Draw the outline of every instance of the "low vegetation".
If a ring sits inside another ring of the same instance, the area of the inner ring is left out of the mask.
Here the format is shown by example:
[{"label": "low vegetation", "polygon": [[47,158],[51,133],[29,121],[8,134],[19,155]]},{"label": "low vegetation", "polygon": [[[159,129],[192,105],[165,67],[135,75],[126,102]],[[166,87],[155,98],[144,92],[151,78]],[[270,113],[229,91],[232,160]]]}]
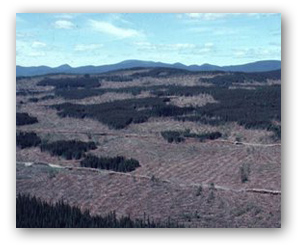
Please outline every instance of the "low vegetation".
[{"label": "low vegetation", "polygon": [[249,181],[250,171],[251,173],[250,164],[248,163],[244,163],[240,168],[240,170],[241,182],[244,183]]},{"label": "low vegetation", "polygon": [[111,170],[119,172],[131,172],[135,170],[136,168],[140,167],[140,165],[138,161],[132,158],[130,159],[126,159],[126,158],[122,156],[112,157],[99,157],[92,155],[87,155],[81,162],[81,166],[84,167],[95,168],[100,169]]},{"label": "low vegetation", "polygon": [[81,159],[84,155],[84,153],[90,150],[93,150],[97,148],[94,142],[85,142],[73,140],[67,141],[63,140],[59,140],[61,141],[58,141],[46,143],[41,144],[40,147],[41,151],[46,151],[50,153],[52,155],[61,156],[66,159],[68,160],[75,159]]}]

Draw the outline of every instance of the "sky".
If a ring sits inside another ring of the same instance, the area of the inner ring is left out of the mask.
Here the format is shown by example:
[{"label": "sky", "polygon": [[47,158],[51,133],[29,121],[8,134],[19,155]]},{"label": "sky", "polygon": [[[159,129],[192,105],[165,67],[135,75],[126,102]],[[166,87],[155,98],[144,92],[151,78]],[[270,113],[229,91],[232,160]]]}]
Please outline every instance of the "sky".
[{"label": "sky", "polygon": [[112,64],[127,60],[133,59],[171,63],[179,62],[188,65],[195,64],[199,65],[207,63],[222,66],[243,64],[260,60],[281,60],[281,15],[277,13],[156,13],[44,13],[17,13],[16,18],[16,65],[27,66],[38,66],[43,65],[55,67],[65,64],[75,67],[90,65],[97,65]]}]

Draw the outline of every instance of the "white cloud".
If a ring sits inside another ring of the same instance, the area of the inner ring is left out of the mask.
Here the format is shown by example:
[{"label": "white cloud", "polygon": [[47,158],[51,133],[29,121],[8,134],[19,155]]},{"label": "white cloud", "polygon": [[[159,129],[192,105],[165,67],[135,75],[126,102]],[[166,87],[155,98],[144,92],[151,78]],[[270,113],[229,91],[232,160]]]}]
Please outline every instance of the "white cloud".
[{"label": "white cloud", "polygon": [[214,44],[210,42],[206,43],[203,45],[208,48],[210,48],[214,46]]},{"label": "white cloud", "polygon": [[121,13],[113,13],[108,16],[111,18],[111,21],[115,21],[124,23],[125,24],[132,25],[133,23],[129,21],[128,22],[125,18],[124,20],[123,15],[125,14]]},{"label": "white cloud", "polygon": [[228,16],[230,14],[226,13],[187,13],[185,14],[188,18],[192,19],[209,20],[215,20],[224,18]]},{"label": "white cloud", "polygon": [[65,20],[59,20],[54,23],[55,28],[60,29],[71,29],[75,27],[75,26],[71,21]]},{"label": "white cloud", "polygon": [[148,50],[155,50],[170,51],[174,51],[194,49],[196,46],[195,44],[185,43],[167,44],[153,44],[149,42],[135,42],[135,45],[139,48],[137,49]]},{"label": "white cloud", "polygon": [[[230,17],[243,16],[255,18],[259,18],[268,17],[276,15],[281,15],[278,13],[186,13],[185,15],[188,19],[195,20],[213,21],[214,20],[222,19]],[[181,19],[181,15],[180,16],[176,16]]]},{"label": "white cloud", "polygon": [[197,33],[203,33],[210,32],[211,28],[210,30],[210,27],[192,27],[187,29],[189,30],[189,31]]},{"label": "white cloud", "polygon": [[277,13],[247,13],[246,15],[250,17],[259,18],[270,17],[276,15],[276,16],[281,14]]},{"label": "white cloud", "polygon": [[46,50],[40,49],[46,47],[46,44],[41,42],[36,41],[32,42],[20,40],[16,40],[16,57],[19,59],[23,59],[27,57],[42,57],[46,56]]},{"label": "white cloud", "polygon": [[280,47],[259,47],[255,48],[250,48],[234,49],[233,53],[236,58],[248,58],[265,59],[269,59],[273,58],[276,59],[280,59],[281,54],[281,50]]},{"label": "white cloud", "polygon": [[103,47],[103,45],[101,44],[79,44],[75,46],[74,50],[77,51],[88,51],[97,49]]},{"label": "white cloud", "polygon": [[281,43],[279,42],[269,42],[268,44],[271,46],[277,47],[281,47]]},{"label": "white cloud", "polygon": [[41,48],[46,47],[46,43],[41,42],[37,41],[35,41],[32,43],[32,47],[35,48]]},{"label": "white cloud", "polygon": [[31,38],[35,36],[34,34],[30,32],[18,31],[16,33],[16,38],[19,39],[24,39]]},{"label": "white cloud", "polygon": [[16,40],[16,51],[17,57],[24,56],[24,57],[28,56],[33,57],[45,56],[45,51],[47,50],[43,49],[47,46],[45,43],[37,41],[32,42],[30,41],[20,40]]},{"label": "white cloud", "polygon": [[209,48],[202,48],[197,50],[193,53],[198,54],[205,54],[210,52],[212,50]]},{"label": "white cloud", "polygon": [[199,55],[207,54],[213,51],[214,51],[214,45],[211,43],[206,43],[203,47],[199,47],[192,52],[195,54],[201,54]]},{"label": "white cloud", "polygon": [[115,36],[119,38],[128,38],[133,37],[142,36],[142,33],[134,29],[118,27],[108,22],[101,21],[89,20],[91,27],[97,31],[111,35]]},{"label": "white cloud", "polygon": [[227,35],[232,35],[240,32],[239,31],[239,30],[235,28],[223,27],[218,26],[216,27],[211,28],[209,27],[193,27],[186,29],[190,32],[200,34],[205,34],[218,36]]},{"label": "white cloud", "polygon": [[184,54],[191,54],[206,55],[211,52],[215,51],[213,43],[209,42],[200,45],[189,43],[164,44],[155,44],[148,42],[135,42],[134,45],[141,51],[146,51],[149,53],[148,51],[155,52],[159,55],[165,54],[169,52],[175,53],[180,55]]},{"label": "white cloud", "polygon": [[37,51],[31,51],[33,52],[28,52],[27,55],[31,57],[42,57],[46,55],[45,52]]},{"label": "white cloud", "polygon": [[58,13],[55,17],[55,18],[64,19],[72,19],[78,14],[70,13],[61,14],[63,13],[59,14]]}]

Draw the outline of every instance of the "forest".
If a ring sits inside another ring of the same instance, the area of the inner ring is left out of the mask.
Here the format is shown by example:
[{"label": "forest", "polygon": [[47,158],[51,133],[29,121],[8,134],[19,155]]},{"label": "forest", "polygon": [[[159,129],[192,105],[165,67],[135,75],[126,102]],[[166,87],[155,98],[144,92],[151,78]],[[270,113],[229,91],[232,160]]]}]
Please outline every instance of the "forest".
[{"label": "forest", "polygon": [[223,75],[219,75],[211,78],[202,78],[201,81],[204,82],[208,83],[212,83],[219,86],[229,86],[235,83],[254,82],[267,82],[268,78],[270,80],[280,80],[281,78],[281,70],[273,70],[275,71],[263,72],[259,72],[247,73],[239,72],[227,73]]},{"label": "forest", "polygon": [[235,122],[247,128],[272,130],[274,126],[272,122],[273,120],[281,121],[281,90],[280,86],[267,86],[263,87],[260,87],[254,90],[243,90],[245,89],[230,90],[226,93],[218,92],[213,94],[213,97],[221,103],[208,104],[203,107],[196,109],[196,113],[199,115],[205,116],[209,118],[215,118],[223,123],[228,122]]},{"label": "forest", "polygon": [[102,216],[91,216],[89,211],[87,210],[83,212],[77,207],[71,207],[63,201],[60,201],[54,204],[49,204],[38,198],[23,194],[18,194],[16,200],[16,227],[19,228],[180,228],[185,226],[169,218],[165,222],[155,221],[144,215],[144,219],[132,219],[128,216],[117,217],[114,211]]},{"label": "forest", "polygon": [[170,143],[174,142],[177,143],[184,142],[185,140],[184,135],[183,137],[183,132],[177,131],[162,131],[161,134],[162,137]]},{"label": "forest", "polygon": [[188,129],[184,131],[162,131],[161,133],[162,137],[170,143],[174,142],[177,143],[184,142],[185,140],[185,138],[193,138],[197,139],[202,142],[206,140],[214,140],[219,138],[223,135],[219,132],[215,132],[205,133],[201,134],[191,133],[189,129]]},{"label": "forest", "polygon": [[16,139],[16,145],[22,149],[31,147],[35,147],[39,145],[41,142],[41,140],[39,136],[37,136],[37,134],[33,132],[17,132]]},{"label": "forest", "polygon": [[[213,75],[225,73],[222,71],[191,71],[183,69],[175,68],[159,67],[155,67],[157,68],[152,68],[148,71],[146,71],[136,72],[129,76],[135,79],[141,78],[144,77],[151,77],[155,78],[160,77],[182,76],[187,75],[208,75],[213,74]],[[134,71],[137,68],[133,68]],[[139,69],[144,69],[142,68],[141,68]]]},{"label": "forest", "polygon": [[122,76],[112,75],[114,76],[110,75],[112,76],[101,77],[103,76],[99,77],[102,79],[105,79],[106,81],[119,82],[128,82],[133,81],[133,78],[129,76]]},{"label": "forest", "polygon": [[53,95],[47,95],[40,97],[41,98],[33,97],[28,98],[28,102],[32,102],[35,103],[39,101],[50,100],[50,99],[54,99],[56,97]]},{"label": "forest", "polygon": [[16,125],[19,126],[24,125],[33,124],[38,122],[37,118],[35,117],[30,116],[28,113],[16,113]]},{"label": "forest", "polygon": [[66,159],[68,160],[75,159],[77,160],[82,158],[87,151],[96,149],[97,148],[94,142],[85,142],[74,140],[70,140],[68,141],[64,140],[60,140],[58,141],[46,143],[42,143],[40,146],[40,149],[42,152],[45,151],[49,152],[52,155],[61,156]]},{"label": "forest", "polygon": [[132,158],[128,159],[122,156],[110,157],[99,157],[89,154],[81,162],[81,167],[97,168],[98,169],[112,170],[118,172],[131,172],[135,170],[136,168],[140,167],[140,165],[138,161]]},{"label": "forest", "polygon": [[84,77],[80,77],[78,78],[66,78],[56,79],[46,78],[41,81],[37,83],[37,85],[42,86],[53,86],[57,89],[79,88],[86,88],[99,87],[102,85],[101,84],[97,78]]},{"label": "forest", "polygon": [[144,98],[140,99],[129,99],[99,104],[86,105],[67,103],[55,105],[51,106],[58,110],[58,115],[62,117],[66,117],[68,116],[78,118],[84,118],[86,117],[95,119],[113,128],[117,129],[121,129],[132,123],[141,123],[147,121],[150,117],[154,116],[158,117],[165,116],[170,116],[181,115],[192,112],[194,109],[191,107],[180,108],[180,107],[172,105],[167,105],[166,103],[169,99],[161,98]]},{"label": "forest", "polygon": [[[224,124],[228,122],[236,122],[247,128],[252,128],[265,129],[274,132],[277,138],[280,138],[280,129],[271,122],[275,120],[281,121],[281,85],[275,85],[273,86],[261,86],[253,90],[241,89],[230,89],[222,87],[205,87],[195,86],[191,87],[183,86],[165,86],[163,90],[159,87],[152,88],[151,93],[155,94],[158,98],[129,99],[100,104],[88,105],[83,105],[67,103],[52,106],[59,111],[58,114],[62,117],[71,116],[69,117],[84,118],[86,117],[95,119],[115,129],[121,129],[132,123],[141,123],[146,121],[151,117],[173,116],[177,120],[184,120],[196,121],[207,124],[216,125]],[[192,96],[202,94],[200,93],[211,94],[219,103],[208,104],[202,107],[179,107],[167,104],[170,99],[164,97],[169,96]]]},{"label": "forest", "polygon": [[154,91],[156,90],[165,88],[165,86],[149,86],[148,87],[142,86],[125,87],[121,88],[102,88],[98,89],[92,88],[87,88],[81,89],[71,88],[66,90],[64,89],[59,89],[55,90],[55,95],[58,96],[62,97],[65,99],[81,99],[94,96],[99,96],[109,92],[114,93],[130,93],[133,95],[138,95],[143,91]]},{"label": "forest", "polygon": [[231,89],[220,87],[179,87],[171,86],[165,91],[161,91],[157,92],[159,96],[171,96],[175,95],[180,96],[191,96],[203,93],[209,94],[213,96],[215,100],[219,101],[221,103],[206,104],[205,106],[196,108],[192,115],[188,115],[176,116],[175,119],[184,121],[187,120],[200,122],[206,124],[217,125],[224,124],[228,122],[236,122],[246,128],[261,129],[265,129],[273,132],[278,139],[281,137],[280,128],[272,123],[273,120],[281,121],[281,85],[275,85],[273,86],[266,86],[258,87],[254,90],[238,89]]}]

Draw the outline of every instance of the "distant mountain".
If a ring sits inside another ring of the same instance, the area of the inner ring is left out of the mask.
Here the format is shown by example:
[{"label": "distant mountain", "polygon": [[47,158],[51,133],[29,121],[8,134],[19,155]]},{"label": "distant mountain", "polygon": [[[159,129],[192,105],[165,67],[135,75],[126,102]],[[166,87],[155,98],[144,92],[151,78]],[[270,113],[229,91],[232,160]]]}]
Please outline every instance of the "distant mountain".
[{"label": "distant mountain", "polygon": [[119,63],[109,65],[95,66],[84,66],[75,68],[70,66],[66,64],[53,68],[46,66],[28,67],[16,66],[16,76],[32,76],[59,73],[84,74],[92,74],[101,73],[123,69],[128,69],[136,67],[152,68],[153,67],[161,67],[183,69],[191,71],[213,71],[217,70],[220,71],[243,72],[262,72],[276,70],[281,69],[281,61],[275,60],[258,61],[256,62],[241,65],[223,66],[218,66],[210,64],[196,65],[190,65],[188,66],[181,63],[168,64],[166,63],[149,61],[133,60],[126,60]]},{"label": "distant mountain", "polygon": [[223,67],[225,72],[226,71],[243,72],[264,72],[268,71],[277,70],[281,69],[281,61],[272,60],[269,60],[265,61],[259,61],[242,65],[231,66],[227,66]]}]

